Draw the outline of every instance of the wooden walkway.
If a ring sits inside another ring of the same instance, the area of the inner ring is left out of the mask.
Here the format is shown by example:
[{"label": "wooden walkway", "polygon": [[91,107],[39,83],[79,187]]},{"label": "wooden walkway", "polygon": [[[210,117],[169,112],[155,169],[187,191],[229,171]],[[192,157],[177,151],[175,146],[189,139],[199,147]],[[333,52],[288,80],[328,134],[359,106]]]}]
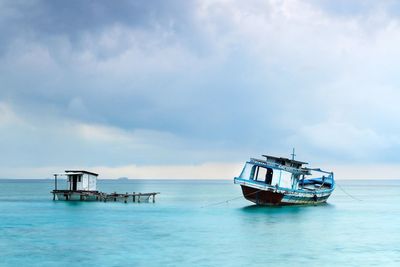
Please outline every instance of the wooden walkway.
[{"label": "wooden walkway", "polygon": [[99,201],[108,202],[106,201],[122,202],[126,203],[131,202],[136,203],[145,202],[149,202],[150,198],[154,204],[155,200],[155,196],[160,192],[144,193],[134,193],[136,192],[128,193],[129,192],[123,193],[107,193],[96,191],[84,191],[58,190],[54,190],[51,192],[53,195],[53,200],[60,200],[71,201],[75,200],[80,201]]}]

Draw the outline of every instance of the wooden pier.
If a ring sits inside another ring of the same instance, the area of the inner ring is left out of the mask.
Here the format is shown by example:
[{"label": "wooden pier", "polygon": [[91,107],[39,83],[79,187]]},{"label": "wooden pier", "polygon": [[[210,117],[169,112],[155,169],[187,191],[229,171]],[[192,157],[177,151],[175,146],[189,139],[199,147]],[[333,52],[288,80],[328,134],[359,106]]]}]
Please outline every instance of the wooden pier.
[{"label": "wooden pier", "polygon": [[[54,190],[50,192],[53,194],[53,200],[76,201],[101,201],[105,202],[109,201],[129,203],[130,202],[136,203],[147,202],[155,202],[155,196],[160,192],[142,193],[129,192],[123,193],[106,193],[97,191],[97,178],[98,174],[82,170],[67,170],[62,174],[54,174]],[[57,177],[61,175],[67,177],[68,189],[60,190],[58,188]]]},{"label": "wooden pier", "polygon": [[130,193],[129,192],[123,193],[107,193],[96,191],[86,191],[80,190],[76,191],[66,190],[54,190],[51,192],[53,195],[53,200],[77,201],[99,201],[106,202],[110,201],[115,202],[122,202],[126,203],[130,202],[135,203],[148,202],[152,201],[154,204],[156,195],[161,193],[157,192],[145,193],[138,193],[134,192]]}]

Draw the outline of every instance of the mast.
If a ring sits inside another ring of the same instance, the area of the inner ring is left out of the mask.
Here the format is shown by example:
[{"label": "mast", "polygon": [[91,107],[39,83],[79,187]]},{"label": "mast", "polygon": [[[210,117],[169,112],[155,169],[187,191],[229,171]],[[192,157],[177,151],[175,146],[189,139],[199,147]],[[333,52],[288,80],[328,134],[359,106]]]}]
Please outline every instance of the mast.
[{"label": "mast", "polygon": [[293,161],[296,155],[295,152],[295,148],[293,148],[292,151],[291,157],[292,155],[292,159]]}]

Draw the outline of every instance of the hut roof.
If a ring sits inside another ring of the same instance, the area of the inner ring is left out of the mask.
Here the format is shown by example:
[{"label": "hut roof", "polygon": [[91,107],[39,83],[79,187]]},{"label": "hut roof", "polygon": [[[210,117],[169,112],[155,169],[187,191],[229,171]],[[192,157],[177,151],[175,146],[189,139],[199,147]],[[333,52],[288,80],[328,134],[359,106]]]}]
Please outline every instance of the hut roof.
[{"label": "hut roof", "polygon": [[91,172],[83,170],[65,170],[66,173],[84,173],[96,176],[98,176],[98,174],[96,173]]}]

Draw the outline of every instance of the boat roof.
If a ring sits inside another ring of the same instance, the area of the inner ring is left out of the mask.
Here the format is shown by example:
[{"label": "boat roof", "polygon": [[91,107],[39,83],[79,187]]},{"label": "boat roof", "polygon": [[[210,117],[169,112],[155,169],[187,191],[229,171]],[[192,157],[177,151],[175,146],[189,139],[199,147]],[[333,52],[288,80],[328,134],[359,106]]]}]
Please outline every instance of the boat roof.
[{"label": "boat roof", "polygon": [[333,172],[322,170],[320,168],[316,168],[302,167],[303,164],[309,164],[306,162],[304,162],[286,158],[266,155],[261,155],[267,159],[265,160],[253,158],[250,158],[250,163],[261,164],[268,166],[271,166],[272,168],[277,167],[280,169],[285,170],[292,173],[298,173],[306,175],[310,175],[312,171],[324,173],[331,175],[333,175]]},{"label": "boat roof", "polygon": [[267,160],[269,161],[254,158],[250,158],[250,160],[252,163],[261,164],[272,167],[272,168],[277,167],[280,169],[285,170],[292,173],[297,173],[309,175],[309,171],[306,169],[297,164],[292,163],[294,164],[284,163],[275,161]]},{"label": "boat roof", "polygon": [[261,155],[266,158],[266,161],[270,161],[284,165],[286,165],[286,163],[288,163],[292,165],[298,165],[300,167],[302,165],[309,164],[306,162],[299,161],[292,159],[290,159],[282,157],[278,157],[267,155]]},{"label": "boat roof", "polygon": [[84,173],[96,176],[100,175],[99,174],[91,172],[84,170],[65,170],[65,173],[70,174],[80,174]]}]

